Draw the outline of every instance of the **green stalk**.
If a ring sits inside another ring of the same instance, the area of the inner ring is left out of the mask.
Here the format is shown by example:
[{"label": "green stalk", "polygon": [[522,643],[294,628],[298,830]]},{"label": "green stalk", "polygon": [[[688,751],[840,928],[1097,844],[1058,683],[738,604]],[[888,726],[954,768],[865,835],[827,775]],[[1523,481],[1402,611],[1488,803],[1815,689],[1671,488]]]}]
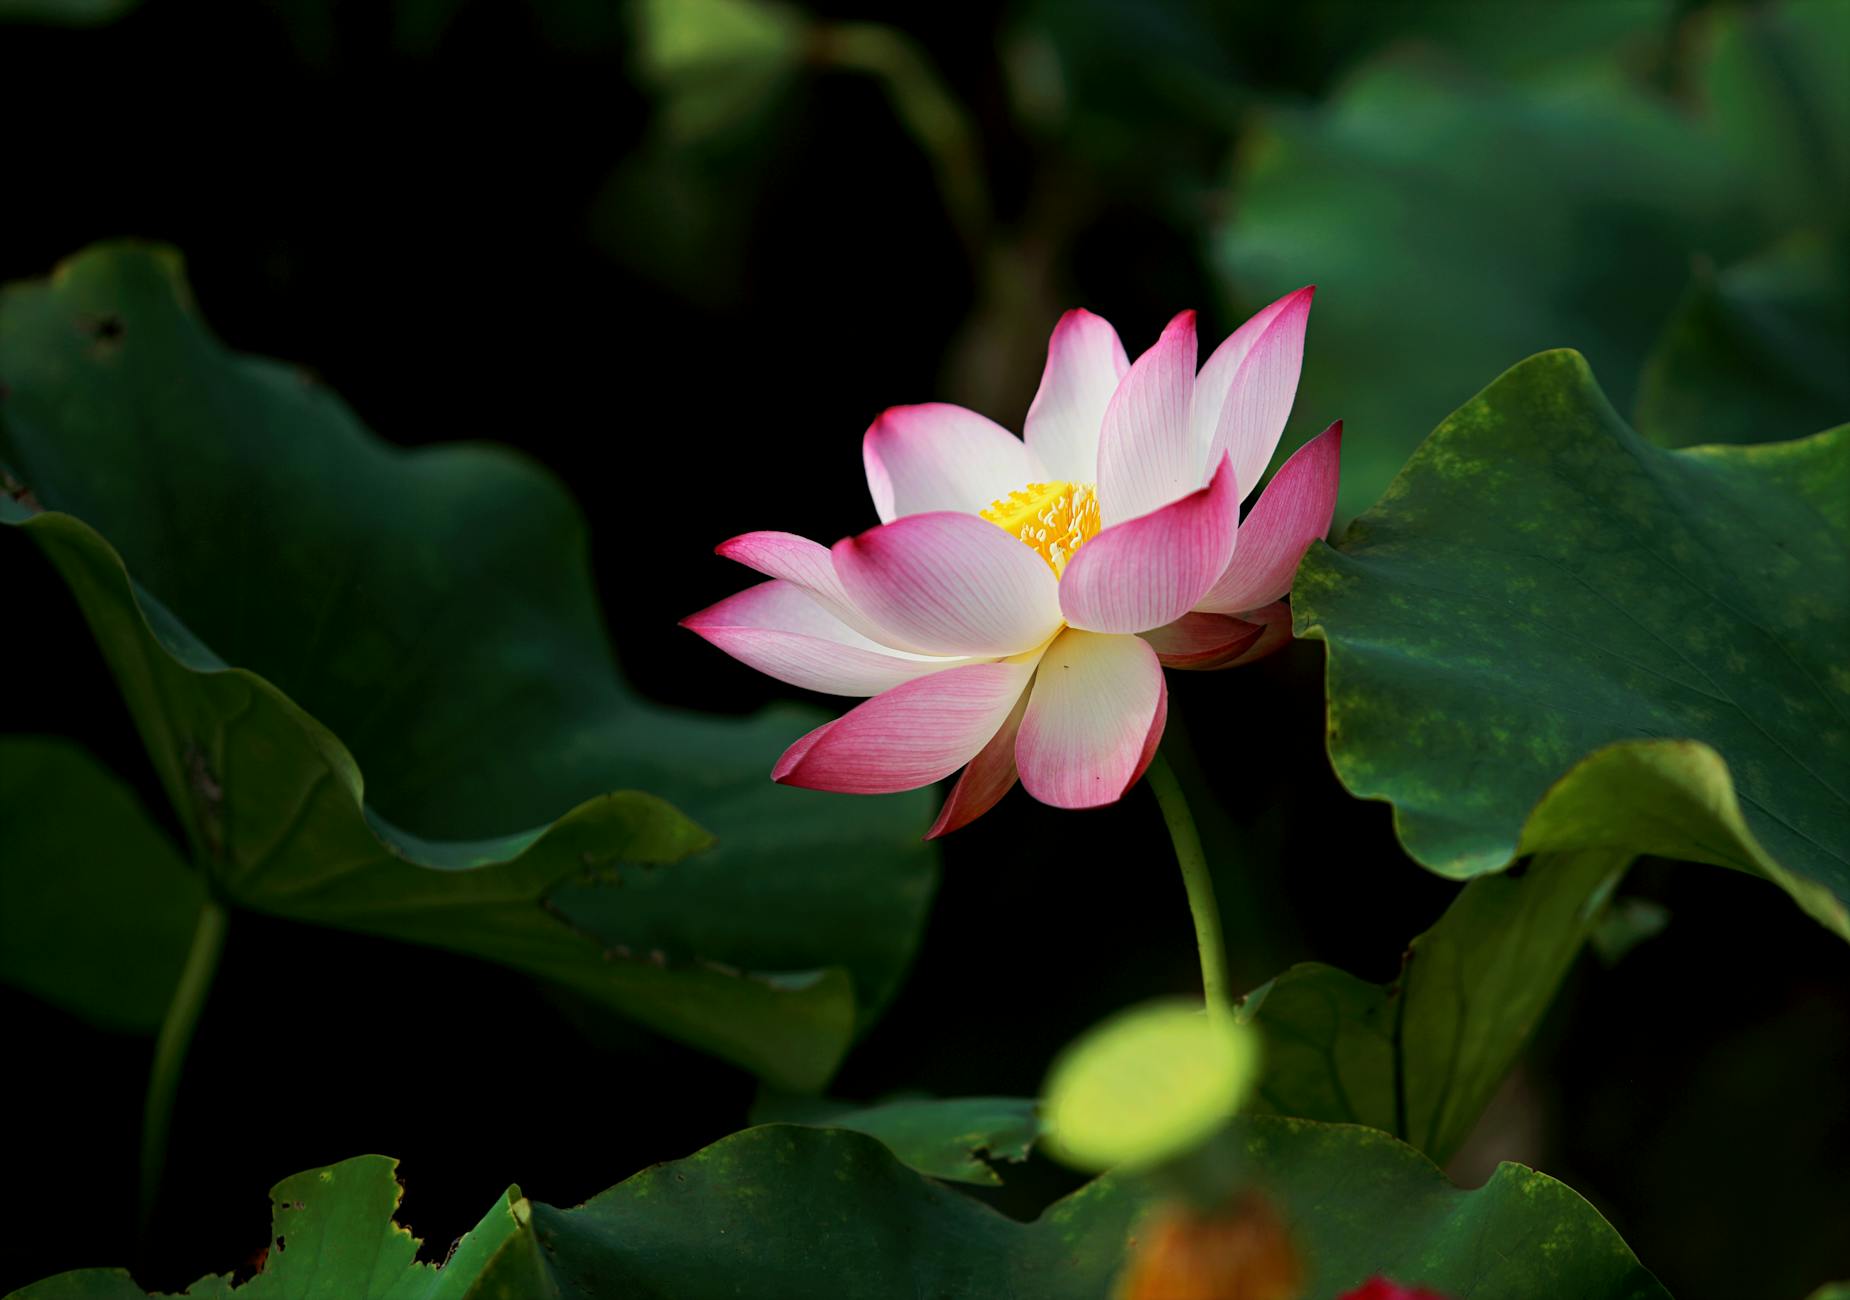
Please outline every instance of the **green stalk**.
[{"label": "green stalk", "polygon": [[1165,756],[1159,751],[1146,773],[1165,820],[1180,867],[1195,928],[1205,999],[1211,1015],[1231,1014],[1226,950],[1213,884],[1196,825],[1181,786]]},{"label": "green stalk", "polygon": [[175,1096],[188,1049],[213,980],[224,942],[228,915],[225,906],[209,896],[203,902],[183,970],[159,1031],[145,1098],[140,1161],[140,1226],[144,1235],[149,1228],[164,1167]]}]

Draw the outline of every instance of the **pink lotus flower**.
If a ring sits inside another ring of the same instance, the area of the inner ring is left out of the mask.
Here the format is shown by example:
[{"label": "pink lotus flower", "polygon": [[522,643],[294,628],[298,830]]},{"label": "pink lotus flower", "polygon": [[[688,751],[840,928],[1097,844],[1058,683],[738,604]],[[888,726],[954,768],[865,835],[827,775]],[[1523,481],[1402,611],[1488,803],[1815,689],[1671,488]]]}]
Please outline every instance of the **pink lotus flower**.
[{"label": "pink lotus flower", "polygon": [[1108,322],[1083,310],[1068,311],[1055,327],[1040,387],[1026,417],[1025,442],[979,414],[945,403],[890,408],[864,437],[865,472],[881,525],[827,547],[784,532],[747,532],[716,549],[771,578],[684,620],[684,625],[750,666],[797,687],[871,699],[795,741],[772,770],[784,784],[849,793],[884,793],[920,787],[965,768],[927,837],[962,827],[989,809],[1019,780],[1036,800],[1071,809],[1116,802],[1151,762],[1167,716],[1163,667],[1209,669],[1246,664],[1290,639],[1286,596],[1305,548],[1328,531],[1337,492],[1340,422],[1304,446],[1278,472],[1242,523],[1239,505],[1268,465],[1294,401],[1312,287],[1268,305],[1225,341],[1198,372],[1194,312],[1180,313],[1133,366]]}]

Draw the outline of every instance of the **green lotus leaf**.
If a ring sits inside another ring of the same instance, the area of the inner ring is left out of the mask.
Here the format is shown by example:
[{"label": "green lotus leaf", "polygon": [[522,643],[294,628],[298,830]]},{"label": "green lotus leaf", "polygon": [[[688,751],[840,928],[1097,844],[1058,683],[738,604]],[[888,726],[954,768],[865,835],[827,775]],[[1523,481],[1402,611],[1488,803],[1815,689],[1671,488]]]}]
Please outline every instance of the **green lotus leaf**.
[{"label": "green lotus leaf", "polygon": [[645,1024],[799,1090],[821,1085],[855,1033],[892,993],[916,943],[936,866],[917,836],[928,815],[922,795],[846,801],[773,786],[768,768],[804,719],[783,711],[739,721],[668,711],[634,699],[617,678],[592,595],[581,518],[559,485],[529,461],[489,446],[402,451],[378,441],[329,393],[287,366],[229,354],[197,319],[172,252],[105,245],[1,294],[0,522],[37,545],[71,588],[113,672],[208,887],[238,907],[474,953],[564,983]]},{"label": "green lotus leaf", "polygon": [[1383,987],[1322,963],[1301,963],[1246,996],[1238,1013],[1262,1032],[1265,1051],[1253,1108],[1256,1112],[1365,1124],[1391,1133],[1443,1164],[1465,1140],[1525,1044],[1600,917],[1630,855],[1593,852],[1539,855],[1525,873],[1483,877],[1467,885],[1434,926],[1411,941],[1396,981]]},{"label": "green lotus leaf", "polygon": [[1301,566],[1293,592],[1297,632],[1326,641],[1330,753],[1339,777],[1355,795],[1392,802],[1401,843],[1431,870],[1460,879],[1500,870],[1521,854],[1593,850],[1668,856],[1732,867],[1774,880],[1824,924],[1849,937],[1850,682],[1839,653],[1850,635],[1850,427],[1787,443],[1665,450],[1640,439],[1610,407],[1579,354],[1553,351],[1519,364],[1451,416],[1426,441],[1375,507],[1357,519],[1336,546],[1316,545]]},{"label": "green lotus leaf", "polygon": [[1803,228],[1834,224],[1841,234],[1843,215],[1850,210],[1850,82],[1843,70],[1850,62],[1850,9],[1837,0],[1781,0],[1758,7],[1712,4],[1699,17],[1692,35],[1702,54],[1694,71],[1700,103],[1717,145],[1742,170],[1755,202],[1792,226]]},{"label": "green lotus leaf", "polygon": [[[1642,376],[1673,316],[1691,311],[1691,265],[1729,266],[1800,231],[1821,229],[1845,210],[1850,138],[1842,69],[1850,58],[1850,23],[1839,0],[1781,6],[1716,5],[1700,24],[1709,39],[1659,40],[1695,93],[1679,104],[1636,74],[1650,59],[1622,41],[1523,77],[1487,77],[1474,54],[1399,48],[1356,70],[1326,104],[1267,111],[1246,143],[1214,254],[1235,304],[1248,311],[1310,280],[1320,284],[1300,388],[1281,456],[1338,417],[1349,428],[1339,518],[1367,508],[1429,429],[1515,358],[1566,345],[1585,352],[1623,411],[1644,395],[1663,403]],[[1814,338],[1794,357],[1766,349],[1780,331],[1756,318],[1736,323],[1757,345],[1725,359],[1734,384],[1781,389],[1828,344]],[[1820,420],[1801,394],[1749,428],[1753,441],[1799,437],[1846,418],[1842,407]],[[1680,441],[1713,441],[1742,427],[1722,411],[1713,424],[1682,422]],[[1504,5],[1479,22],[1527,53],[1532,42],[1508,40]],[[1565,5],[1575,13],[1612,6]],[[1841,352],[1830,355],[1839,382]]]},{"label": "green lotus leaf", "polygon": [[[518,1189],[510,1189],[474,1230],[461,1239],[441,1266],[418,1261],[422,1243],[393,1218],[403,1191],[394,1174],[397,1161],[373,1155],[352,1158],[328,1167],[298,1174],[272,1187],[272,1237],[258,1272],[238,1286],[229,1273],[202,1278],[183,1294],[190,1300],[232,1297],[244,1300],[457,1300],[494,1294],[476,1288],[482,1268],[524,1230]],[[121,1270],[87,1269],[60,1275],[12,1293],[6,1300],[146,1300],[146,1294]],[[509,1296],[534,1293],[508,1291]]]},{"label": "green lotus leaf", "polygon": [[[369,1156],[288,1179],[274,1190],[277,1236],[288,1240],[243,1287],[212,1277],[188,1294],[260,1299],[276,1294],[391,1300],[609,1300],[730,1294],[765,1300],[955,1296],[963,1300],[1105,1300],[1153,1196],[1137,1180],[1107,1175],[1056,1203],[1034,1222],[1021,1223],[904,1166],[873,1137],[846,1131],[773,1124],[735,1134],[685,1159],[649,1168],[574,1209],[559,1209],[508,1191],[440,1269],[413,1263],[417,1243],[389,1220],[398,1196],[389,1161]],[[1516,1164],[1503,1164],[1479,1190],[1460,1190],[1418,1152],[1371,1128],[1261,1117],[1236,1121],[1230,1135],[1252,1176],[1278,1205],[1311,1275],[1305,1300],[1328,1300],[1380,1273],[1440,1291],[1455,1300],[1526,1300],[1537,1295],[1581,1300],[1667,1300],[1667,1295],[1598,1212],[1562,1183]],[[144,1300],[122,1272],[86,1269],[28,1287],[8,1300]]]},{"label": "green lotus leaf", "polygon": [[752,1124],[787,1123],[859,1132],[875,1138],[906,1165],[935,1179],[996,1186],[1003,1181],[994,1163],[1024,1161],[1042,1131],[1038,1102],[1010,1097],[939,1098],[903,1097],[859,1107],[823,1098],[762,1092],[750,1111]]},{"label": "green lotus leaf", "polygon": [[[1107,1175],[1057,1203],[1031,1224],[1016,1222],[906,1169],[872,1138],[844,1132],[773,1125],[747,1130],[690,1157],[645,1171],[571,1211],[533,1204],[530,1245],[516,1239],[503,1248],[509,1279],[528,1278],[537,1258],[554,1295],[577,1300],[685,1295],[690,1277],[715,1294],[737,1293],[763,1300],[841,1294],[867,1298],[930,1296],[1062,1300],[1107,1296],[1151,1196],[1143,1183]],[[1549,1295],[1660,1300],[1665,1294],[1598,1213],[1560,1182],[1508,1163],[1480,1190],[1464,1192],[1416,1152],[1382,1133],[1354,1126],[1255,1117],[1236,1121],[1232,1134],[1253,1176],[1277,1202],[1312,1273],[1306,1300],[1327,1300],[1381,1272],[1467,1300]],[[499,1257],[482,1275],[485,1285],[502,1279]]]},{"label": "green lotus leaf", "polygon": [[1841,422],[1850,407],[1850,248],[1841,242],[1808,235],[1716,273],[1701,270],[1650,357],[1641,382],[1636,412],[1638,431],[1662,445],[1771,441]]},{"label": "green lotus leaf", "polygon": [[0,978],[105,1028],[151,1033],[158,1028],[183,967],[205,893],[204,882],[146,816],[133,793],[78,746],[52,737],[0,736]]}]

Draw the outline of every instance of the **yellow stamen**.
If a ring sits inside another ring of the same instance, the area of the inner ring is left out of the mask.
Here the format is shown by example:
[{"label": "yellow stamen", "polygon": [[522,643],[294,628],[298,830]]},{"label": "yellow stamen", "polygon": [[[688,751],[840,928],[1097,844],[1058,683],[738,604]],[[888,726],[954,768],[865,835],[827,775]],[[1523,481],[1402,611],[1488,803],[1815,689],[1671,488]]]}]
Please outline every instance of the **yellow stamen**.
[{"label": "yellow stamen", "polygon": [[979,513],[1043,556],[1058,577],[1076,550],[1099,531],[1100,521],[1097,496],[1091,485],[1059,481],[1029,484],[996,501]]}]

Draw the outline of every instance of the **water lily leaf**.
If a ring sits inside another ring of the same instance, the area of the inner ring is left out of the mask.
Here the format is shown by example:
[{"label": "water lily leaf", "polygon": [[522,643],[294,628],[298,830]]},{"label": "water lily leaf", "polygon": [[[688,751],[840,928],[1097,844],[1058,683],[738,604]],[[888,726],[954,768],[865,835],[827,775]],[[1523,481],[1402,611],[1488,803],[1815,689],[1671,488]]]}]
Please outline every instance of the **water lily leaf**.
[{"label": "water lily leaf", "polygon": [[522,457],[480,445],[401,452],[378,441],[330,394],[288,367],[227,353],[196,318],[173,253],[116,245],[79,255],[48,281],[11,286],[0,298],[0,463],[9,477],[0,520],[35,542],[70,586],[121,688],[200,869],[230,902],[259,911],[471,952],[565,983],[648,1025],[800,1090],[821,1085],[856,1031],[892,992],[912,951],[934,881],[933,857],[916,839],[929,816],[922,796],[848,801],[781,790],[765,776],[795,723],[787,714],[735,721],[662,710],[633,699],[614,673],[587,572],[582,521],[559,485]]},{"label": "water lily leaf", "polygon": [[1245,997],[1238,1013],[1262,1032],[1265,1051],[1253,1109],[1261,1113],[1360,1123],[1390,1132],[1442,1164],[1460,1147],[1519,1054],[1596,923],[1630,856],[1594,851],[1539,855],[1524,874],[1488,876],[1469,883],[1434,926],[1411,941],[1396,981],[1383,987],[1322,963],[1300,963]]},{"label": "water lily leaf", "polygon": [[204,878],[187,865],[163,832],[149,821],[132,792],[78,746],[50,737],[9,736],[0,738],[0,978],[105,1028],[151,1033],[158,1028],[182,969],[205,893]]},{"label": "water lily leaf", "polygon": [[995,1186],[1003,1181],[994,1163],[1024,1161],[1042,1131],[1037,1101],[1008,1097],[939,1098],[899,1098],[865,1106],[853,1106],[822,1098],[762,1092],[750,1111],[753,1124],[787,1123],[860,1132],[879,1140],[897,1159],[918,1172],[943,1180]]},{"label": "water lily leaf", "polygon": [[1312,548],[1293,587],[1298,632],[1328,643],[1329,747],[1338,775],[1355,795],[1392,802],[1401,843],[1431,870],[1461,879],[1499,870],[1523,853],[1596,849],[1668,856],[1738,868],[1774,880],[1824,924],[1849,937],[1850,682],[1837,653],[1850,636],[1850,427],[1789,443],[1665,450],[1640,439],[1611,409],[1579,354],[1555,351],[1522,362],[1461,408],[1430,436],[1376,506],[1355,521],[1337,545]]},{"label": "water lily leaf", "polygon": [[[393,1220],[403,1191],[394,1174],[397,1161],[371,1154],[287,1178],[272,1188],[272,1237],[258,1272],[240,1286],[227,1274],[204,1277],[183,1294],[193,1300],[234,1296],[241,1300],[307,1297],[347,1300],[461,1300],[484,1293],[471,1289],[488,1261],[523,1229],[518,1189],[511,1189],[439,1266],[418,1260],[422,1242]],[[89,1269],[63,1274],[13,1293],[7,1300],[145,1300],[146,1294],[121,1270]]]},{"label": "water lily leaf", "polygon": [[1814,236],[1796,239],[1718,273],[1700,271],[1650,358],[1641,382],[1636,414],[1639,431],[1662,445],[1680,446],[1712,442],[1764,442],[1793,437],[1843,421],[1850,406],[1850,249],[1841,242]]},{"label": "water lily leaf", "polygon": [[[1687,287],[1692,259],[1727,265],[1791,230],[1786,209],[1770,204],[1706,123],[1629,78],[1619,53],[1566,74],[1526,82],[1488,79],[1466,62],[1402,50],[1364,67],[1324,106],[1269,112],[1245,148],[1228,223],[1216,238],[1216,256],[1238,305],[1250,309],[1312,279],[1321,287],[1298,395],[1281,456],[1339,416],[1359,435],[1346,449],[1339,516],[1349,518],[1373,501],[1427,431],[1511,361],[1546,348],[1573,346],[1589,356],[1623,410],[1631,408],[1643,366]],[[1816,431],[1814,425],[1783,429],[1773,436],[1792,437]]]}]

